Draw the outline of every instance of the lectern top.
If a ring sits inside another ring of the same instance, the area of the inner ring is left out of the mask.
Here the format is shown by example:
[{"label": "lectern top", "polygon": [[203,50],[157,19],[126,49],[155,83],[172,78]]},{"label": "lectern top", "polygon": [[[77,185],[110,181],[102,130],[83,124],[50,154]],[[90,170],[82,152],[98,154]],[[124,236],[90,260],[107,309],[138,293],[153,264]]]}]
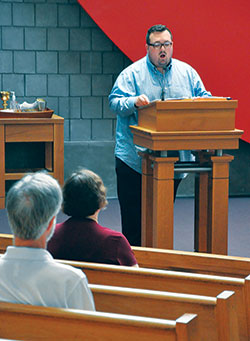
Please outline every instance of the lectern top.
[{"label": "lectern top", "polygon": [[191,98],[193,99],[155,101],[146,106],[138,108],[138,126],[156,131],[163,131],[167,132],[174,131],[207,131],[230,130],[235,129],[235,109],[237,108],[238,100],[228,100],[225,98]]},{"label": "lectern top", "polygon": [[224,97],[210,97],[212,98],[194,97],[196,98],[184,99],[167,99],[164,101],[159,100],[153,101],[149,104],[147,106],[141,107],[140,106],[140,110],[142,110],[150,107],[154,107],[158,110],[173,109],[179,109],[177,108],[184,109],[192,109],[192,108],[196,109],[201,108],[199,109],[226,108],[237,108],[238,104],[238,100],[234,100]]}]

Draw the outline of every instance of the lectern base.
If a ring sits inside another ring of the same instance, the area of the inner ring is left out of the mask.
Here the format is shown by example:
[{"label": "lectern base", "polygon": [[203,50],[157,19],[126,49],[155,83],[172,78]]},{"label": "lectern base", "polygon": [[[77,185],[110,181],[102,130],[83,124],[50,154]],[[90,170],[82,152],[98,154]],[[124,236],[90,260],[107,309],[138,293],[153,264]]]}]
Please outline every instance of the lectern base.
[{"label": "lectern base", "polygon": [[[196,174],[195,197],[195,251],[222,254],[227,254],[228,246],[228,194],[229,172],[229,164],[233,159],[231,155],[213,156],[206,154],[204,158],[208,171],[202,172],[203,160],[200,165],[200,171]],[[164,157],[156,157],[144,153],[142,165],[143,172],[142,179],[142,246],[167,249],[173,249],[174,242],[173,238],[174,186],[174,166],[178,158]]]}]

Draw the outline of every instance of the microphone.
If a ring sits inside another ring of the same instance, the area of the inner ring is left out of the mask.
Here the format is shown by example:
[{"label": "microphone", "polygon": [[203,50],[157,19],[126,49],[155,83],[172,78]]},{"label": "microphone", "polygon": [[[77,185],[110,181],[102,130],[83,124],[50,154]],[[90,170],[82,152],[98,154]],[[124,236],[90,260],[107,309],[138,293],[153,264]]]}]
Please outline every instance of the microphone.
[{"label": "microphone", "polygon": [[164,101],[165,100],[164,87],[162,89],[161,97],[161,101]]}]

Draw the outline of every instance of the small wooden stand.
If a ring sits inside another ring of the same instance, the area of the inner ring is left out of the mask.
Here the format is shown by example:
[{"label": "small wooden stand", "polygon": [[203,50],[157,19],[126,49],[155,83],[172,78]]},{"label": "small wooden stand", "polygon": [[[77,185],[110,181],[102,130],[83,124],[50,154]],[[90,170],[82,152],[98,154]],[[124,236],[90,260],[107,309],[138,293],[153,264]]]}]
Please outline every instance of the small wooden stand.
[{"label": "small wooden stand", "polygon": [[[167,156],[167,151],[176,150],[189,150],[198,151],[198,163],[191,164],[182,169],[183,172],[195,171],[196,175],[195,196],[195,251],[227,254],[228,230],[228,198],[229,164],[233,159],[232,155],[222,155],[222,149],[237,149],[243,131],[234,129],[235,121],[235,110],[238,101],[219,99],[200,99],[198,100],[190,100],[156,101],[145,107],[140,108],[138,112],[138,126],[131,126],[131,130],[134,135],[134,143],[141,146],[148,148],[148,153],[143,153],[142,164],[142,245],[150,247],[173,249],[173,193],[175,165],[179,158]],[[209,150],[216,150],[213,154]]]},{"label": "small wooden stand", "polygon": [[0,195],[0,209],[5,208],[5,182],[8,180],[17,180],[23,177],[28,170],[22,169],[11,170],[6,170],[5,165],[5,144],[15,142],[45,142],[45,169],[63,185],[64,179],[64,119],[56,115],[52,115],[52,118],[0,118]]}]

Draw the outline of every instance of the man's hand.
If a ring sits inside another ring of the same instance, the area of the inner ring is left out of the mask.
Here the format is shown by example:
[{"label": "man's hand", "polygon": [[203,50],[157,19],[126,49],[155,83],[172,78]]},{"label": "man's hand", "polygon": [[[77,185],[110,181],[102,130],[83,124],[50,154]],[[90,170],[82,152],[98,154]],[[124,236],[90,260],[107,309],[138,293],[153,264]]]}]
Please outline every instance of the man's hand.
[{"label": "man's hand", "polygon": [[141,95],[136,98],[135,105],[137,107],[144,106],[150,103],[150,102],[147,96],[143,94]]}]

